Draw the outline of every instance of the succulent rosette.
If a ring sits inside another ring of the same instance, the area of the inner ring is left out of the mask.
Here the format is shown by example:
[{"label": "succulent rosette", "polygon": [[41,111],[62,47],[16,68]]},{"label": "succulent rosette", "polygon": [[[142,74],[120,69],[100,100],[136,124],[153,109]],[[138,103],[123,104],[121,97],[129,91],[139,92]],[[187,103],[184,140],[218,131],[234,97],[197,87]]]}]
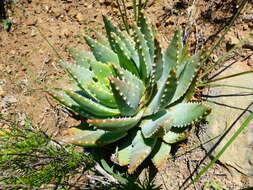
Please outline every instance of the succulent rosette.
[{"label": "succulent rosette", "polygon": [[198,74],[200,67],[200,53],[190,56],[184,44],[181,31],[177,29],[166,50],[161,50],[158,34],[154,26],[148,23],[143,13],[140,11],[137,23],[131,27],[130,34],[116,27],[104,16],[104,22],[106,33],[106,37],[99,35],[96,40],[85,36],[85,39],[92,53],[84,51],[70,50],[76,64],[62,63],[73,82],[73,88],[51,90],[54,98],[71,110],[82,116],[89,127],[81,125],[77,128],[71,128],[69,136],[62,140],[66,142],[85,147],[101,147],[115,142],[117,148],[115,153],[119,166],[128,166],[128,172],[132,173],[148,156],[159,170],[164,165],[169,156],[172,144],[179,142],[187,137],[186,128],[209,114],[211,110],[208,106],[202,103],[191,102],[196,89],[196,84],[198,80]]}]

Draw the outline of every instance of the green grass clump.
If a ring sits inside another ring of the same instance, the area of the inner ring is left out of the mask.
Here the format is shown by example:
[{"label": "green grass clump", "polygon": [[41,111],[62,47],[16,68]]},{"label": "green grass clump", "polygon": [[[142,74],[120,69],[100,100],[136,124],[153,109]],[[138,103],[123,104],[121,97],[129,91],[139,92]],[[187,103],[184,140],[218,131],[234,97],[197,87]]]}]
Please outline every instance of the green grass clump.
[{"label": "green grass clump", "polygon": [[29,123],[26,123],[24,127],[18,126],[16,124],[10,123],[7,128],[0,128],[0,150],[1,148],[0,157],[0,187],[9,188],[23,188],[38,187],[50,185],[57,186],[61,184],[67,184],[69,178],[79,172],[83,168],[90,168],[94,163],[91,157],[85,156],[83,152],[79,152],[69,145],[61,145],[56,142],[50,137],[41,131],[34,130]]}]

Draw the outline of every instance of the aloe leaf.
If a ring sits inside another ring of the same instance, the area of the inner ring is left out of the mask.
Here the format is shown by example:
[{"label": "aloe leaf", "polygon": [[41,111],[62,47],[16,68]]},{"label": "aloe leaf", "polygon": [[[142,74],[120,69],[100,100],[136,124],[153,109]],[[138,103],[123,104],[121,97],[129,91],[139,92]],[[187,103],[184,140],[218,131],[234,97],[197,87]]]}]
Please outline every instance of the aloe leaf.
[{"label": "aloe leaf", "polygon": [[101,84],[105,86],[109,85],[109,82],[108,77],[110,76],[114,76],[113,70],[110,65],[100,62],[89,59],[86,59],[86,60],[90,65],[89,69],[95,74],[95,77],[100,83]]},{"label": "aloe leaf", "polygon": [[148,156],[151,152],[156,143],[157,139],[158,138],[151,138],[147,139],[143,138],[140,131],[138,131],[136,136],[133,141],[132,148],[130,156],[128,172],[130,174],[132,174],[137,168]]},{"label": "aloe leaf", "polygon": [[[124,35],[122,34],[124,33],[118,30],[118,32],[116,33],[112,32],[111,35],[111,39],[113,44],[113,48],[114,52],[116,52],[118,54],[117,52],[120,51],[121,55],[123,51],[124,56],[127,56],[130,61],[131,57],[130,59],[131,54],[128,48],[124,42],[128,40],[122,40],[125,38],[121,36]],[[118,57],[120,57],[119,54]]]},{"label": "aloe leaf", "polygon": [[105,119],[87,120],[88,123],[95,126],[100,129],[112,131],[121,130],[127,131],[128,130],[135,126],[139,121],[141,119],[143,112],[144,111],[140,111],[135,117],[119,118]]},{"label": "aloe leaf", "polygon": [[190,86],[184,96],[183,102],[188,102],[194,100],[194,96],[197,90],[197,86],[198,86],[200,78],[198,74],[194,77],[194,78]]},{"label": "aloe leaf", "polygon": [[92,53],[87,51],[82,50],[78,50],[74,48],[70,48],[69,51],[70,55],[72,56],[76,63],[77,64],[82,66],[86,68],[90,67],[89,66],[84,59],[85,57],[85,59],[88,58],[92,60],[96,60]]},{"label": "aloe leaf", "polygon": [[169,116],[170,115],[173,119],[171,123],[172,126],[177,127],[185,127],[189,125],[193,122],[197,122],[198,121],[208,114],[210,113],[211,109],[209,106],[203,104],[197,103],[181,103],[174,106],[172,107],[167,110],[167,116]]},{"label": "aloe leaf", "polygon": [[[100,62],[92,61],[91,60],[90,65],[92,69],[87,69],[78,65],[72,64],[63,63],[63,64],[67,69],[72,78],[76,81],[78,85],[83,91],[86,95],[94,100],[95,100],[104,105],[112,107],[116,107],[115,101],[112,92],[105,86],[103,85],[109,85],[109,81],[106,77],[110,76],[112,75],[112,71],[109,67],[109,66],[102,63]],[[96,83],[92,81],[97,80],[101,83]]]},{"label": "aloe leaf", "polygon": [[158,134],[164,133],[163,136],[165,133],[165,127],[167,127],[169,124],[171,127],[172,118],[170,114],[165,110],[162,110],[151,116],[146,119],[142,120],[140,126],[142,133],[145,138],[157,137],[160,135]]},{"label": "aloe leaf", "polygon": [[65,138],[64,137],[64,142],[80,146],[87,147],[98,147],[113,143],[126,136],[128,134],[127,133],[122,131],[110,132],[105,131],[101,130],[95,130],[97,131],[89,130],[84,130],[77,128],[72,128],[68,130],[69,136]]},{"label": "aloe leaf", "polygon": [[[190,56],[189,58],[189,53],[187,45],[186,47],[182,47],[181,52],[180,50],[180,54],[178,58],[178,63],[176,67],[177,75],[180,76],[180,75],[185,67],[185,66],[189,61],[191,58]],[[201,56],[203,52],[201,51],[197,53],[199,56],[199,57]],[[183,42],[182,43],[183,45]]]},{"label": "aloe leaf", "polygon": [[166,163],[166,162],[168,159],[171,149],[171,145],[168,144],[160,141],[158,142],[157,142],[154,148],[151,153],[150,157],[151,157],[152,162],[159,171]]},{"label": "aloe leaf", "polygon": [[94,74],[94,73],[87,69],[81,66],[73,64],[70,64],[66,62],[64,62],[60,63],[64,66],[69,74],[74,80],[77,84],[79,88],[83,90],[83,93],[93,99],[95,99],[92,95],[88,90],[86,87],[87,84],[93,82]]},{"label": "aloe leaf", "polygon": [[117,54],[118,55],[119,63],[124,69],[126,69],[131,72],[137,76],[139,76],[138,70],[134,62],[132,61],[130,52],[128,50],[125,45],[124,41],[120,41],[122,40],[114,33],[111,34],[114,48],[114,50]]},{"label": "aloe leaf", "polygon": [[164,54],[163,75],[162,73],[161,82],[162,82],[166,80],[171,69],[177,67],[181,62],[182,57],[183,49],[182,37],[181,30],[176,30],[175,34]]},{"label": "aloe leaf", "polygon": [[[147,89],[145,93],[145,104],[149,104],[152,99],[156,96],[156,100],[153,101],[153,106],[155,106],[155,108],[159,107],[155,105],[159,105],[156,103],[160,102],[160,98],[161,99],[157,93],[161,94],[161,88],[157,86],[157,83],[161,77],[163,72],[163,58],[162,49],[158,40],[156,36],[154,39],[155,50],[154,51],[154,61],[152,65],[151,77],[147,86]],[[147,113],[148,115],[157,109],[151,108]],[[151,104],[150,107],[152,107]],[[158,100],[158,102],[156,101]],[[157,92],[158,91],[160,92]]]},{"label": "aloe leaf", "polygon": [[130,154],[132,149],[131,143],[130,146],[125,147],[121,149],[120,148],[117,154],[117,157],[119,165],[122,166],[127,166],[129,163]]},{"label": "aloe leaf", "polygon": [[118,56],[112,50],[105,46],[88,37],[85,37],[86,43],[88,44],[92,51],[94,56],[95,56],[96,60],[100,61],[104,63],[112,62],[113,63],[119,64]]},{"label": "aloe leaf", "polygon": [[138,16],[138,20],[137,24],[139,28],[140,27],[141,32],[144,36],[147,43],[147,48],[148,46],[149,53],[151,60],[151,65],[153,64],[154,50],[154,36],[152,32],[153,32],[152,28],[150,28],[151,24],[147,22],[146,16],[145,16],[143,11],[140,11]]},{"label": "aloe leaf", "polygon": [[93,115],[102,117],[115,116],[120,114],[120,113],[118,109],[114,109],[106,107],[87,98],[78,94],[73,91],[67,90],[65,90],[65,93],[71,97],[75,102],[79,104],[82,109]]},{"label": "aloe leaf", "polygon": [[151,115],[155,113],[159,110],[160,103],[161,101],[163,88],[159,88],[152,100],[148,105],[145,111],[145,116]]},{"label": "aloe leaf", "polygon": [[118,148],[118,151],[116,155],[117,156],[117,160],[120,166],[125,166],[129,164],[130,156],[132,149],[132,142],[133,138],[129,137],[128,137],[124,139],[123,139]]},{"label": "aloe leaf", "polygon": [[142,80],[146,82],[147,78],[150,76],[152,68],[152,60],[150,55],[149,48],[147,44],[147,42],[144,35],[141,33],[140,28],[136,27],[135,26],[136,38],[136,47],[138,51],[140,60],[140,69],[141,73],[140,73]]},{"label": "aloe leaf", "polygon": [[119,36],[121,39],[125,44],[125,46],[128,50],[130,54],[131,59],[133,60],[137,68],[140,69],[140,62],[138,53],[135,48],[136,45],[134,40],[130,37],[128,33],[124,31],[123,30],[120,34],[119,32]]},{"label": "aloe leaf", "polygon": [[163,73],[163,56],[162,49],[159,42],[157,38],[155,38],[154,41],[155,50],[154,51],[154,64],[152,65],[153,69],[152,68],[153,72],[154,81],[158,81],[161,77]]},{"label": "aloe leaf", "polygon": [[[62,64],[67,70],[73,79],[77,82],[78,86],[82,89],[85,94],[94,100],[98,101],[103,104],[105,105],[109,105],[110,107],[114,107],[116,106],[114,98],[112,92],[108,89],[110,84],[108,79],[107,78],[108,76],[112,76],[113,72],[110,66],[100,62],[94,61],[89,59],[85,59],[86,63],[90,65],[87,69],[81,66],[73,64],[63,63]],[[95,83],[94,80],[98,80],[99,83]]]},{"label": "aloe leaf", "polygon": [[170,101],[174,96],[175,90],[176,92],[177,83],[177,79],[176,74],[174,69],[173,68],[170,72],[170,74],[167,79],[167,80],[163,82],[159,88],[156,94],[153,98],[152,100],[145,111],[145,115],[150,115],[157,112],[160,108],[166,107]]},{"label": "aloe leaf", "polygon": [[97,42],[98,42],[103,45],[109,48],[110,48],[110,44],[107,38],[103,35],[95,31],[94,31],[96,36]]},{"label": "aloe leaf", "polygon": [[178,82],[178,85],[173,98],[170,103],[171,104],[179,100],[187,91],[195,77],[200,65],[199,64],[199,54],[197,54],[188,59],[186,64],[185,65],[183,70],[180,74]]},{"label": "aloe leaf", "polygon": [[97,79],[103,84],[104,83],[108,84],[109,81],[108,81],[107,77],[109,76],[113,76],[112,68],[108,65],[104,63],[98,61],[93,57],[87,54],[90,52],[81,52],[73,49],[71,50],[70,50],[72,57],[74,57],[75,60],[77,65],[79,65],[82,67],[91,71],[95,74]]},{"label": "aloe leaf", "polygon": [[133,74],[127,70],[124,69],[116,65],[112,65],[115,70],[115,71],[117,74],[117,75],[120,79],[133,85],[137,87],[136,88],[140,89],[140,93],[143,94],[145,90],[145,86],[141,80]]},{"label": "aloe leaf", "polygon": [[172,144],[182,141],[188,137],[188,133],[184,131],[187,129],[186,128],[172,128],[171,130],[166,133],[163,137],[163,141],[169,144]]},{"label": "aloe leaf", "polygon": [[112,90],[116,100],[118,107],[118,108],[123,115],[130,116],[134,115],[137,111],[142,95],[141,89],[136,86],[135,86],[129,82],[124,81],[113,77],[109,77],[111,84]]},{"label": "aloe leaf", "polygon": [[141,136],[139,135],[137,135],[139,130],[137,129],[135,130],[133,130],[129,131],[129,135],[120,142],[116,156],[117,156],[117,160],[119,164],[119,165],[124,166],[129,165],[130,157],[133,146],[133,144],[141,138]]},{"label": "aloe leaf", "polygon": [[87,87],[89,91],[96,100],[100,103],[104,105],[112,108],[116,108],[117,106],[115,99],[112,92],[104,87],[99,84],[101,83],[96,83],[95,82],[87,84]]},{"label": "aloe leaf", "polygon": [[179,87],[178,83],[178,79],[176,75],[176,73],[174,69],[172,69],[168,78],[165,84],[165,85],[161,98],[162,96],[160,106],[162,108],[164,108],[169,105],[170,101],[173,99],[176,92],[178,85]]},{"label": "aloe leaf", "polygon": [[61,65],[65,68],[66,68],[69,73],[74,80],[79,81],[77,82],[81,84],[81,85],[85,83],[93,81],[94,73],[90,71],[86,68],[79,65],[74,64],[70,64],[66,62],[62,62]]},{"label": "aloe leaf", "polygon": [[[138,53],[135,48],[136,45],[135,42],[129,35],[126,31],[121,31],[118,29],[114,29],[112,30],[111,30],[109,38],[110,38],[111,44],[112,49],[115,51],[115,49],[113,39],[113,35],[116,35],[121,40],[122,44],[123,48],[124,46],[124,51],[126,51],[127,55],[129,55],[134,62],[137,68],[140,69],[139,57]],[[113,26],[110,27],[113,28]]]},{"label": "aloe leaf", "polygon": [[119,34],[120,33],[118,28],[114,26],[112,22],[105,16],[103,14],[103,20],[106,31],[107,37],[108,39],[112,49],[114,49],[113,43],[113,39],[111,35],[113,34],[111,33],[116,33],[118,36]]},{"label": "aloe leaf", "polygon": [[141,124],[140,125],[143,135],[145,138],[156,137],[161,134],[161,130],[168,131],[174,126],[175,127],[185,127],[201,119],[211,111],[211,109],[207,106],[202,104],[194,103],[181,103],[167,110],[162,110],[151,116],[146,119],[142,120]]},{"label": "aloe leaf", "polygon": [[92,115],[88,113],[80,107],[80,105],[75,102],[75,101],[62,91],[61,90],[51,89],[49,93],[52,97],[71,110],[77,113],[86,118],[93,119],[99,118]]},{"label": "aloe leaf", "polygon": [[140,66],[138,53],[135,49],[135,43],[134,41],[129,35],[126,31],[121,31],[113,25],[107,17],[103,16],[104,24],[106,29],[107,35],[108,38],[112,49],[115,51],[114,40],[112,34],[113,36],[113,33],[117,35],[121,40],[123,42],[126,49],[125,49],[128,54],[134,62],[137,68],[140,69]]}]

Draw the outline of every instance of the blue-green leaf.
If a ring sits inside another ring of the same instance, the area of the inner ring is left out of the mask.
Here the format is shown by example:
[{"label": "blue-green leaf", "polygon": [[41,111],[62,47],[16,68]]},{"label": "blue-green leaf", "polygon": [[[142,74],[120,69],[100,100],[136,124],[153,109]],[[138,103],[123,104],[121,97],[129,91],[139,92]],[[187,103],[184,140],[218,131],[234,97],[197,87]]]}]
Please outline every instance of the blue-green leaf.
[{"label": "blue-green leaf", "polygon": [[140,11],[138,17],[138,27],[140,27],[140,29],[147,43],[147,45],[149,52],[151,60],[151,65],[153,64],[154,50],[154,36],[153,31],[151,27],[152,26],[148,21],[143,11]]},{"label": "blue-green leaf", "polygon": [[136,47],[138,51],[140,60],[140,74],[143,81],[147,82],[147,79],[150,77],[152,68],[152,61],[151,56],[149,50],[149,46],[148,48],[147,42],[144,35],[141,32],[140,28],[136,27],[135,26],[136,38]]},{"label": "blue-green leaf", "polygon": [[108,62],[119,64],[118,56],[112,50],[105,46],[88,37],[85,37],[86,43],[88,44],[92,51],[94,56],[95,56],[96,60],[100,61],[104,63],[110,63]]},{"label": "blue-green leaf", "polygon": [[183,50],[183,46],[181,30],[177,30],[174,35],[174,36],[164,54],[164,56],[163,73],[161,78],[160,81],[163,82],[166,80],[167,80],[169,73],[172,68],[176,68],[181,62],[181,59]]},{"label": "blue-green leaf", "polygon": [[123,131],[119,131],[111,132],[100,130],[84,130],[77,128],[72,128],[68,130],[68,137],[67,137],[62,140],[67,143],[69,143],[80,146],[87,147],[100,147],[115,142],[124,137],[128,134],[127,133]]},{"label": "blue-green leaf", "polygon": [[118,130],[122,130],[126,131],[130,129],[136,125],[142,117],[143,111],[140,111],[136,116],[132,117],[117,118],[107,119],[101,119],[91,120],[87,120],[88,123],[95,126],[100,129],[112,131]]},{"label": "blue-green leaf", "polygon": [[148,138],[162,136],[165,134],[165,128],[171,124],[173,118],[171,116],[166,110],[162,110],[153,115],[149,117],[148,117],[141,122],[140,126],[142,133],[145,138]]},{"label": "blue-green leaf", "polygon": [[151,152],[156,143],[157,139],[158,138],[151,138],[147,139],[143,138],[143,137],[140,131],[138,131],[136,136],[133,141],[132,146],[133,147],[131,151],[129,164],[128,173],[131,174],[135,171],[140,164],[146,159]]},{"label": "blue-green leaf", "polygon": [[83,117],[91,119],[94,119],[99,118],[88,113],[80,107],[80,105],[78,104],[71,98],[65,93],[63,91],[55,89],[51,89],[51,91],[49,92],[51,96],[61,103],[61,104],[65,106],[71,110],[79,114]]},{"label": "blue-green leaf", "polygon": [[198,71],[200,65],[199,60],[199,54],[197,54],[188,59],[187,61],[184,67],[184,68],[180,74],[178,82],[178,85],[173,98],[170,103],[170,104],[175,102],[178,100],[186,93],[190,86]]},{"label": "blue-green leaf", "polygon": [[114,47],[114,51],[117,53],[119,61],[120,66],[125,69],[131,72],[137,76],[139,76],[138,68],[137,68],[135,64],[131,58],[131,55],[126,46],[124,42],[114,33],[111,34]]},{"label": "blue-green leaf", "polygon": [[88,59],[96,60],[92,53],[84,50],[78,50],[74,48],[70,48],[69,51],[70,55],[72,56],[76,63],[77,64],[82,66],[86,68],[89,68],[89,66],[84,59],[90,58]]},{"label": "blue-green leaf", "polygon": [[184,131],[187,129],[186,128],[171,128],[171,130],[166,133],[163,137],[163,141],[167,143],[172,144],[182,141],[188,137],[188,133]]},{"label": "blue-green leaf", "polygon": [[162,83],[161,84],[157,91],[156,95],[154,96],[152,100],[147,107],[145,111],[145,115],[150,115],[155,113],[161,108],[163,108],[167,106],[172,98],[174,97],[174,94],[176,90],[177,84],[177,80],[176,73],[174,69],[173,68],[170,72],[170,74],[167,79],[167,80]]},{"label": "blue-green leaf", "polygon": [[138,110],[139,103],[142,96],[142,92],[140,88],[139,87],[132,84],[130,82],[121,80],[113,77],[109,77],[111,84],[112,90],[114,95],[119,109],[122,115],[131,116],[135,114]]},{"label": "blue-green leaf", "polygon": [[109,108],[93,101],[92,100],[78,94],[72,91],[66,90],[65,89],[65,93],[69,96],[78,104],[79,104],[82,109],[93,115],[102,117],[115,116],[120,114],[119,110],[117,109],[115,109]]},{"label": "blue-green leaf", "polygon": [[112,108],[116,108],[117,106],[115,99],[112,92],[108,89],[100,85],[100,83],[96,83],[95,82],[87,84],[87,88],[90,93],[94,98],[99,103]]},{"label": "blue-green leaf", "polygon": [[171,145],[168,144],[160,141],[158,142],[157,142],[150,156],[153,163],[158,170],[160,170],[166,163],[166,162],[168,159],[171,149]]}]

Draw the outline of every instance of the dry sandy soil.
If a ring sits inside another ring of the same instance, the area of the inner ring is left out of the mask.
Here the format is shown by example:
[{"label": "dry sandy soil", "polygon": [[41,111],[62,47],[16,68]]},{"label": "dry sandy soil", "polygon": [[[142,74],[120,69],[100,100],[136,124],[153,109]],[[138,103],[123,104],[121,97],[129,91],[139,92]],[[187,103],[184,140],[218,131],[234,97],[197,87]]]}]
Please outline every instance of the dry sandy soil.
[{"label": "dry sandy soil", "polygon": [[[2,116],[19,121],[21,125],[27,119],[37,126],[41,126],[51,134],[60,135],[63,129],[78,123],[75,119],[71,118],[69,112],[53,100],[43,89],[43,84],[51,85],[61,82],[65,75],[59,64],[59,58],[55,52],[56,51],[65,60],[71,60],[67,52],[67,48],[74,47],[86,49],[82,35],[94,36],[94,30],[103,33],[102,15],[107,15],[116,23],[120,22],[119,13],[114,0],[15,0],[7,9],[7,15],[13,24],[9,32],[0,27],[0,108]],[[150,0],[146,11],[151,21],[156,24],[162,36],[164,47],[178,24],[183,26],[187,31],[192,50],[199,49],[203,45],[208,49],[219,36],[219,31],[226,25],[238,7],[240,1],[234,0],[196,0],[192,1],[180,0],[176,1],[168,0]],[[157,184],[162,184],[163,189],[177,189],[183,182],[198,163],[205,155],[204,151],[199,148],[169,162],[164,170],[157,174],[156,178]],[[242,39],[249,37],[253,27],[253,4],[249,3],[235,24],[226,36],[221,48],[215,52],[212,58],[217,58]],[[215,181],[230,189],[241,189],[249,186],[252,181],[246,177],[236,177],[221,165],[216,164],[197,184],[189,189],[201,189],[207,184]],[[252,53],[252,46],[248,46],[232,55],[234,59],[243,59]],[[187,144],[182,145],[181,150],[190,148],[198,142],[194,129]],[[253,64],[253,60],[249,57],[244,64]],[[126,8],[131,12],[130,3]],[[55,51],[50,47],[48,42],[53,45]]]}]

